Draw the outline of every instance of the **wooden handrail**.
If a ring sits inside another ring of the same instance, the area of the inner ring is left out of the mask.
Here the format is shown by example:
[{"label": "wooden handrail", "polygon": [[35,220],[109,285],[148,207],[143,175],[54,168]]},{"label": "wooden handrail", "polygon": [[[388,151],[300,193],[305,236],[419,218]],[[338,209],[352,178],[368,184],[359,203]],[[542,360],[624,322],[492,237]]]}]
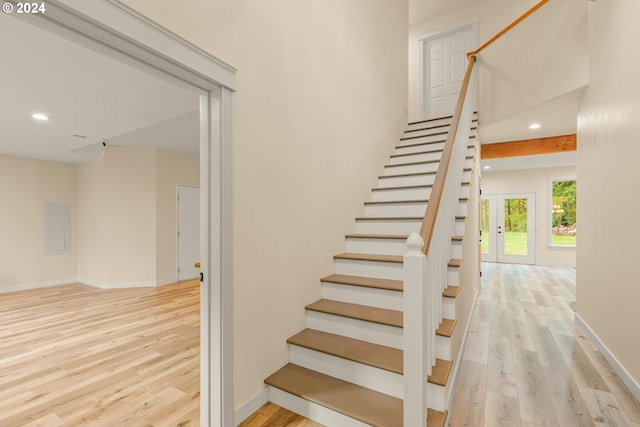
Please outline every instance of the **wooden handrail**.
[{"label": "wooden handrail", "polygon": [[424,242],[423,253],[428,254],[434,230],[438,212],[444,189],[444,187],[455,140],[461,117],[462,111],[474,64],[477,61],[475,56],[469,57],[465,74],[457,100],[451,124],[448,132],[440,162],[429,198],[425,215],[420,231],[420,235]]},{"label": "wooden handrail", "polygon": [[467,53],[467,58],[469,58],[476,55],[493,43],[514,27],[533,13],[538,9],[548,2],[550,0],[542,0],[534,6],[494,36],[482,45],[477,49],[473,51]]}]

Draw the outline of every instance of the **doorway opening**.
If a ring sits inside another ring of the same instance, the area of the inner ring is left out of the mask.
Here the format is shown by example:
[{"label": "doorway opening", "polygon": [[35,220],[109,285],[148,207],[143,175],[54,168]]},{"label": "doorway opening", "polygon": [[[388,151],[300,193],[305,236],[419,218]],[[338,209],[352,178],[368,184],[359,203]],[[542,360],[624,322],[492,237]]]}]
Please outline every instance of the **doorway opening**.
[{"label": "doorway opening", "polygon": [[201,93],[199,98],[200,228],[201,242],[199,254],[203,278],[200,287],[200,341],[201,347],[200,424],[210,426],[224,426],[233,424],[232,383],[232,270],[231,173],[231,97],[235,82],[235,69],[196,47],[119,2],[114,0],[88,0],[80,2],[50,0],[46,6],[46,13],[26,16],[12,15],[11,19],[20,19],[104,55],[179,86],[194,89]]}]

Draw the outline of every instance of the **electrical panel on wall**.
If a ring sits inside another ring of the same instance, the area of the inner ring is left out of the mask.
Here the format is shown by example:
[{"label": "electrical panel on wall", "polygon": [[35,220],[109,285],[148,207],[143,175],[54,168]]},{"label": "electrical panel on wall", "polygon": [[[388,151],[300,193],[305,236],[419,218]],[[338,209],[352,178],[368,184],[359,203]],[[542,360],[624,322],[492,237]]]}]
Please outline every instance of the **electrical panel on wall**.
[{"label": "electrical panel on wall", "polygon": [[45,234],[44,238],[45,254],[54,254],[69,253],[71,249],[70,235],[71,231],[70,205],[62,203],[45,203],[45,226],[44,228]]}]

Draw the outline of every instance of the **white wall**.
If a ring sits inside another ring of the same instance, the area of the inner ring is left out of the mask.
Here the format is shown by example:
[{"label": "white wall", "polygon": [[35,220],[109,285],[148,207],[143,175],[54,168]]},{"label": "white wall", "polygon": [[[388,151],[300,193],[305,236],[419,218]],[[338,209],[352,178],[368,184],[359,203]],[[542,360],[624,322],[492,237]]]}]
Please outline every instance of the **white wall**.
[{"label": "white wall", "polygon": [[[555,168],[545,168],[514,171],[492,172],[483,171],[482,176],[482,189],[483,195],[507,193],[535,193],[536,216],[536,265],[553,265],[576,266],[576,248],[551,246],[548,244],[549,236],[548,232],[551,226],[549,199],[549,180],[552,179],[576,177],[576,167],[557,167]],[[578,219],[578,245],[582,244],[582,213],[579,208],[577,215]],[[583,185],[579,181],[578,186]]]},{"label": "white wall", "polygon": [[[537,11],[513,31],[480,54],[477,64],[479,71],[479,95],[478,108],[481,126],[488,126],[499,120],[557,97],[565,95],[585,86],[588,79],[586,70],[587,56],[586,42],[587,4],[584,0],[553,0]],[[441,16],[437,16],[409,28],[409,121],[422,119],[421,97],[422,61],[422,46],[420,39],[429,34],[478,19],[479,44],[482,44],[538,2],[534,0],[515,1],[509,0],[486,0]]]},{"label": "white wall", "polygon": [[578,116],[578,203],[580,230],[580,242],[577,255],[577,312],[632,377],[640,385],[640,343],[636,328],[640,322],[638,274],[638,243],[640,239],[640,225],[638,221],[640,202],[634,191],[640,179],[638,136],[640,132],[640,88],[637,71],[640,67],[640,50],[637,45],[640,35],[637,19],[640,14],[640,2],[633,0],[610,0],[603,2],[590,3],[589,24],[589,68],[590,82]]},{"label": "white wall", "polygon": [[152,0],[125,0],[128,5],[237,68],[237,91],[234,95],[233,115],[234,281],[234,401],[237,408],[263,387],[263,379],[288,361],[287,338],[305,327],[305,305],[320,297],[319,278],[332,272],[332,255],[344,250],[344,234],[354,230],[353,217],[362,212],[362,204],[406,122],[408,5],[406,0],[350,0],[337,2],[285,0],[276,1],[224,0],[219,1],[159,2]]},{"label": "white wall", "polygon": [[[0,270],[0,292],[70,282],[76,277],[77,249],[77,225],[76,169],[74,165],[13,157],[0,155],[0,197],[2,204],[0,211]],[[44,246],[44,203],[65,203],[71,206],[71,252],[62,254],[45,255]]]}]

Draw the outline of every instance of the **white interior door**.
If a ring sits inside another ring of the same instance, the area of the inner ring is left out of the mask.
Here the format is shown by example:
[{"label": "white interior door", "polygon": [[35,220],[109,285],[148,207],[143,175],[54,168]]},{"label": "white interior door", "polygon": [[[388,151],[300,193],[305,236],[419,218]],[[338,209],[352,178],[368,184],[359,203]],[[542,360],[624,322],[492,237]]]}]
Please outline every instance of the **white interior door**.
[{"label": "white interior door", "polygon": [[199,277],[200,270],[195,267],[195,263],[200,261],[200,187],[184,185],[177,185],[177,258],[178,280],[187,280]]},{"label": "white interior door", "polygon": [[444,116],[452,114],[464,76],[466,67],[466,52],[473,50],[474,44],[474,33],[472,25],[440,37],[426,39],[423,44],[424,50],[423,55],[424,65],[424,113],[427,118]]},{"label": "white interior door", "polygon": [[493,262],[523,264],[535,264],[535,194],[529,193],[514,194],[483,195],[481,209],[482,233],[482,260],[486,262]]}]

